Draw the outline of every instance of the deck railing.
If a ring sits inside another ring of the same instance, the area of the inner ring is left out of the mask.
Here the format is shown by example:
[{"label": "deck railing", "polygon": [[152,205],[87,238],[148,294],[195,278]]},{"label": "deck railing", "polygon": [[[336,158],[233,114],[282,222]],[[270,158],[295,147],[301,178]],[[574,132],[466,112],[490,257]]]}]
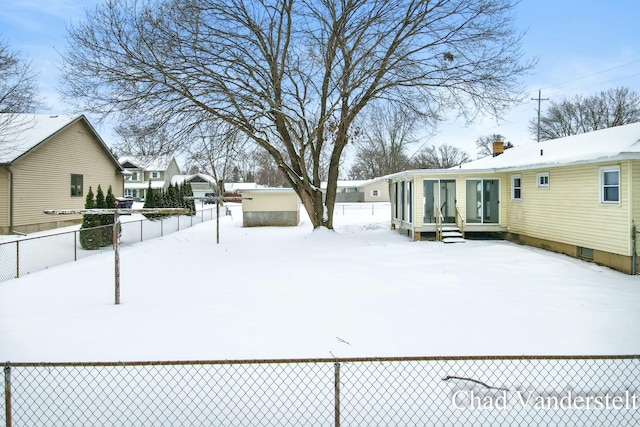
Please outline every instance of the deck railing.
[{"label": "deck railing", "polygon": [[463,239],[465,238],[464,223],[464,218],[461,213],[458,207],[456,205],[456,224],[459,228]]}]

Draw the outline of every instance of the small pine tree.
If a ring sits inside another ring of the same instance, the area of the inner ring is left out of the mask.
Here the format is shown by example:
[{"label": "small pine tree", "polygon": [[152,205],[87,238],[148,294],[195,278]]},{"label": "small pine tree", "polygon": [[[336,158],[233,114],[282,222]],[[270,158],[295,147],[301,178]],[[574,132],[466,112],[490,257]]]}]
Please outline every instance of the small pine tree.
[{"label": "small pine tree", "polygon": [[[110,214],[108,215],[102,215],[102,223],[105,227],[103,231],[104,238],[103,241],[105,246],[107,246],[113,242],[113,230],[114,216]],[[109,209],[113,209],[117,207],[116,203],[116,199],[114,195],[112,190],[112,186],[110,185],[107,192],[105,199],[105,208]]]},{"label": "small pine tree", "polygon": [[172,208],[177,207],[178,196],[176,193],[176,188],[172,185],[174,184],[170,183],[167,189],[166,194],[166,204],[162,207],[167,207]]},{"label": "small pine tree", "polygon": [[[184,204],[185,202],[184,207],[189,208],[191,212],[191,216],[196,214],[195,201],[194,199],[186,200],[183,198]],[[193,197],[193,193],[192,188],[190,182],[186,182],[184,186],[184,196],[189,197]]]},{"label": "small pine tree", "polygon": [[[97,243],[100,247],[107,246],[111,243],[109,241],[105,242],[105,222],[108,220],[107,215],[99,215],[95,217],[97,218],[96,224],[101,227],[96,235],[98,236]],[[106,203],[105,196],[102,189],[100,185],[98,185],[95,198],[96,209],[106,209]]]},{"label": "small pine tree", "polygon": [[[143,206],[145,208],[152,208],[157,207],[156,204],[156,199],[157,197],[156,193],[152,188],[150,183],[149,186],[146,192],[145,198],[145,202]],[[145,217],[149,219],[153,219],[157,216],[153,214],[145,214]]]},{"label": "small pine tree", "polygon": [[[97,249],[100,247],[99,241],[101,240],[99,235],[99,229],[94,228],[99,225],[98,216],[85,214],[83,217],[79,239],[82,248],[90,250]],[[90,186],[85,201],[85,209],[92,209],[96,208],[96,203],[93,192]]]}]

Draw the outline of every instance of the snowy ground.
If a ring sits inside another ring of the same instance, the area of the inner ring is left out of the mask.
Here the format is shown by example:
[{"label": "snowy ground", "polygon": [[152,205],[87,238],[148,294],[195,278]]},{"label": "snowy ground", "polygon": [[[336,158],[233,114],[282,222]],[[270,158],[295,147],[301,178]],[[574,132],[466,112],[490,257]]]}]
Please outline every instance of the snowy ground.
[{"label": "snowy ground", "polygon": [[389,230],[389,205],[338,205],[335,220],[337,232],[312,229],[307,219],[294,228],[242,228],[240,206],[221,221],[221,244],[215,244],[215,220],[163,237],[121,249],[122,305],[114,306],[113,253],[107,252],[0,284],[0,360],[16,362],[182,360],[380,356],[530,355],[640,354],[640,279],[558,254],[501,241],[474,241],[449,245],[437,242],[416,242]]}]

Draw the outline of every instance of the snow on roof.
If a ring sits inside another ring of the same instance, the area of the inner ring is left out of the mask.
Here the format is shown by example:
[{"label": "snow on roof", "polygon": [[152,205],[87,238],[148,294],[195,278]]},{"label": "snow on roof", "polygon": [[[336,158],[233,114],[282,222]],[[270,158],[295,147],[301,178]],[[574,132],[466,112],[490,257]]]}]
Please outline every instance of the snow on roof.
[{"label": "snow on roof", "polygon": [[533,168],[543,166],[557,166],[582,163],[591,163],[627,157],[640,158],[640,122],[566,137],[518,146],[504,151],[504,153],[495,157],[489,156],[450,169],[494,169]]},{"label": "snow on roof", "polygon": [[196,173],[198,174],[180,175],[176,175],[172,177],[171,182],[173,185],[180,184],[184,183],[184,182],[193,180],[195,177],[199,177],[206,181],[210,183],[215,183],[215,182],[214,178],[209,175],[201,173]]},{"label": "snow on roof", "polygon": [[237,183],[229,182],[225,182],[224,185],[225,191],[232,191],[251,190],[259,188],[260,186],[254,182]]},{"label": "snow on roof", "polygon": [[174,157],[167,156],[144,156],[140,157],[130,156],[125,156],[118,159],[119,163],[122,165],[126,163],[130,163],[146,171],[166,171]]},{"label": "snow on roof", "polygon": [[152,189],[156,189],[163,188],[164,186],[164,181],[154,180],[155,181],[141,182],[127,182],[124,186],[128,189],[145,189],[149,188],[149,184],[150,185]]},{"label": "snow on roof", "polygon": [[[372,180],[338,180],[337,182],[337,186],[338,188],[353,187],[359,187],[370,182]],[[327,187],[327,183],[328,182],[325,181],[321,182],[321,189],[326,189]]]},{"label": "snow on roof", "polygon": [[[12,120],[11,126],[16,131],[10,131],[11,135],[15,134],[13,138],[10,136],[4,147],[0,151],[0,163],[10,163],[36,146],[57,132],[82,116],[76,115],[55,115],[33,114],[15,114],[15,121]],[[2,116],[9,116],[7,113]]]}]

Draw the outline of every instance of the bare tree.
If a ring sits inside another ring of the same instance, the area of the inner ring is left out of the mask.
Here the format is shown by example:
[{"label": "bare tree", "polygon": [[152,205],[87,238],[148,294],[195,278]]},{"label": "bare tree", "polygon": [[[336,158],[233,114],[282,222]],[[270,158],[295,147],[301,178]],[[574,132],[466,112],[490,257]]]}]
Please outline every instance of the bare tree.
[{"label": "bare tree", "polygon": [[37,76],[33,69],[29,60],[21,56],[19,52],[11,50],[6,43],[0,40],[0,154],[5,153],[13,147],[13,142],[20,132],[32,125],[31,121],[20,114],[25,113],[32,113],[43,106],[42,101],[38,94]]},{"label": "bare tree", "polygon": [[382,176],[403,170],[407,168],[409,161],[406,148],[415,141],[414,135],[418,124],[417,118],[409,113],[389,105],[373,107],[360,126],[362,130],[359,137],[355,143],[356,149],[355,159],[349,174],[352,179],[369,179]]},{"label": "bare tree", "polygon": [[277,166],[271,156],[263,152],[255,152],[256,165],[255,178],[256,183],[265,186],[278,188],[279,187],[288,187],[288,182],[282,172]]},{"label": "bare tree", "polygon": [[156,123],[149,118],[145,118],[143,114],[124,118],[115,128],[115,133],[119,136],[119,140],[114,145],[114,150],[123,155],[127,155],[139,157],[148,156],[171,156],[175,155],[184,149],[182,141],[184,140],[183,135],[175,135],[171,133],[169,128],[161,123]]},{"label": "bare tree", "polygon": [[464,151],[454,146],[444,144],[437,147],[430,145],[427,146],[412,157],[411,167],[417,169],[446,169],[458,166],[471,160],[470,156]]},{"label": "bare tree", "polygon": [[[352,126],[371,101],[382,99],[434,118],[450,107],[457,107],[471,118],[479,113],[496,116],[523,97],[518,79],[535,64],[521,60],[520,37],[513,29],[511,0],[454,0],[431,2],[412,0],[161,0],[146,2],[112,0],[100,4],[82,23],[69,28],[69,49],[64,55],[64,93],[95,113],[116,112],[133,115],[142,108],[178,126],[191,126],[205,114],[221,119],[243,132],[269,154],[301,199],[313,225],[333,228],[333,214],[340,163],[343,152],[352,139]],[[328,153],[326,199],[321,190],[323,153]]]},{"label": "bare tree", "polygon": [[[611,89],[589,97],[584,97],[577,95],[571,99],[565,99],[559,102],[552,101],[546,113],[540,120],[540,139],[545,140],[558,138],[631,123],[640,122],[640,96],[628,88],[621,87],[615,89]],[[537,119],[531,119],[529,129],[533,135],[537,134]]]},{"label": "bare tree", "polygon": [[[477,138],[475,143],[478,150],[477,152],[478,158],[480,158],[493,155],[493,143],[498,140],[504,141],[504,137],[499,134],[490,134],[492,135],[481,136]],[[511,142],[510,142],[504,142],[504,150],[515,147]]]},{"label": "bare tree", "polygon": [[188,149],[188,166],[194,165],[200,170],[212,176],[216,183],[216,188],[219,194],[225,194],[224,182],[231,177],[236,161],[244,151],[245,145],[249,143],[246,135],[236,128],[223,121],[217,120],[213,120],[206,122],[201,122],[192,131],[193,142]]}]

